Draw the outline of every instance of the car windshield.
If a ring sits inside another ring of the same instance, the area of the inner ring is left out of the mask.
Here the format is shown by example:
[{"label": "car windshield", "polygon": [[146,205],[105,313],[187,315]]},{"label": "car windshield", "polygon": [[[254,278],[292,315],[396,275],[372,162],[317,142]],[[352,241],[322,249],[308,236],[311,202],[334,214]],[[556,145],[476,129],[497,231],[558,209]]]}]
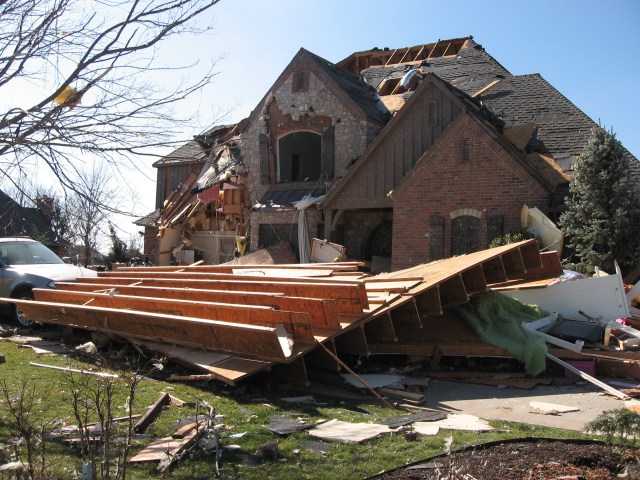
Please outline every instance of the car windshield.
[{"label": "car windshield", "polygon": [[37,242],[15,241],[9,242],[0,242],[0,254],[5,262],[10,265],[50,264],[60,264],[64,263],[61,258],[54,254],[52,251],[42,244]]}]

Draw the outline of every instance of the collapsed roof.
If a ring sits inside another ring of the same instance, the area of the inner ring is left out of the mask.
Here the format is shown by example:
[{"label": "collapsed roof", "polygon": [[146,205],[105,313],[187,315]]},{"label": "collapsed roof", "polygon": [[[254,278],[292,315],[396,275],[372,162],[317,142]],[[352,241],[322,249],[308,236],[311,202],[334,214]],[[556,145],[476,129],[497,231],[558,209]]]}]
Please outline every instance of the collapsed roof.
[{"label": "collapsed roof", "polygon": [[112,272],[101,272],[97,278],[80,279],[75,283],[58,283],[55,289],[34,289],[36,301],[4,300],[18,303],[27,317],[43,322],[106,332],[152,348],[210,374],[215,378],[231,384],[260,371],[275,369],[305,383],[307,363],[337,366],[336,359],[317,345],[322,344],[330,350],[368,356],[373,344],[379,352],[386,347],[391,353],[400,333],[414,338],[429,318],[442,316],[448,306],[467,302],[471,296],[487,291],[490,285],[517,279],[542,267],[542,261],[535,239],[435,262],[388,274],[367,277],[358,271],[358,264],[353,262],[297,265],[235,265],[125,268]]}]

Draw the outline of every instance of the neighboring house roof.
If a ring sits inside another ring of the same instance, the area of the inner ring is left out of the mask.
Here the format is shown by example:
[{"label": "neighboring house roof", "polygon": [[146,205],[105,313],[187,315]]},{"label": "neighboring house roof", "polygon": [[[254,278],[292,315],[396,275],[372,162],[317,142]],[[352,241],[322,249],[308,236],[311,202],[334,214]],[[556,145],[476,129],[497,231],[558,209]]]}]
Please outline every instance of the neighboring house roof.
[{"label": "neighboring house roof", "polygon": [[2,191],[0,191],[0,236],[20,236],[37,237],[36,239],[48,245],[61,245],[65,243],[63,239],[58,238],[56,234],[50,227],[49,221],[43,213],[35,208],[27,208],[20,205]]}]

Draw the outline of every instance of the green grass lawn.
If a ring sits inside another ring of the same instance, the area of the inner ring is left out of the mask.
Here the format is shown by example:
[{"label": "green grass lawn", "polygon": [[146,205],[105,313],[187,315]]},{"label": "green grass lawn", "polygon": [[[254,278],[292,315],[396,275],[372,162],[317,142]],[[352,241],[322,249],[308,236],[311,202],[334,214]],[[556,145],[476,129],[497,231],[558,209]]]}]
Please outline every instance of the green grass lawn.
[{"label": "green grass lawn", "polygon": [[[221,446],[235,445],[234,450],[224,450],[219,464],[221,478],[263,479],[361,479],[398,466],[443,453],[446,438],[453,435],[453,449],[494,440],[522,437],[586,438],[579,433],[515,423],[491,422],[500,431],[481,433],[441,431],[437,436],[419,436],[417,441],[408,442],[402,434],[388,434],[360,444],[330,444],[327,453],[318,453],[305,447],[304,443],[313,440],[305,431],[281,437],[264,428],[270,416],[290,414],[315,424],[320,419],[334,419],[362,423],[375,423],[382,419],[406,413],[377,406],[373,398],[370,403],[345,403],[336,399],[316,397],[317,405],[289,404],[279,398],[298,394],[279,390],[275,379],[250,380],[240,387],[226,387],[216,382],[195,385],[166,382],[144,377],[137,386],[132,412],[142,414],[156,401],[163,390],[187,402],[208,402],[215,410]],[[9,410],[8,397],[15,405],[18,398],[32,399],[28,421],[49,431],[65,422],[74,425],[74,396],[81,398],[89,420],[97,420],[95,401],[87,400],[86,392],[101,392],[107,382],[103,379],[31,366],[30,361],[86,370],[92,369],[120,374],[123,380],[111,381],[110,408],[113,417],[127,416],[128,372],[112,370],[73,358],[57,355],[35,355],[33,351],[3,339],[0,343],[0,352],[6,356],[6,362],[0,365],[0,385],[4,386],[0,401],[0,445],[6,450],[16,423]],[[133,479],[163,478],[186,479],[216,478],[214,449],[196,448],[162,475],[156,470],[156,464],[129,465],[126,478]],[[59,441],[47,441],[44,459],[48,479],[79,478],[83,458],[77,449]],[[136,453],[155,438],[170,435],[182,421],[203,412],[202,406],[169,406],[142,436],[133,438],[131,455]],[[273,461],[262,461],[261,446],[268,442],[278,442],[278,458]],[[234,438],[230,435],[242,433],[240,437]]]}]

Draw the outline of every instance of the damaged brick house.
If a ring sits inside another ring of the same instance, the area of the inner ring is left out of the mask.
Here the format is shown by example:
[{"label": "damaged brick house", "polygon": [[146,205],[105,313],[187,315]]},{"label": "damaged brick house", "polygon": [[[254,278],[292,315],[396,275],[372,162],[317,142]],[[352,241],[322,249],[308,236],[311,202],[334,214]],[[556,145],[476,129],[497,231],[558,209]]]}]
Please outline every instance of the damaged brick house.
[{"label": "damaged brick house", "polygon": [[[190,145],[198,149],[178,161],[169,156],[158,162],[158,207],[181,188],[197,197],[195,181],[214,165],[222,150],[232,143],[238,156],[226,176],[239,175],[235,167],[241,164],[242,213],[233,213],[233,222],[252,250],[284,239],[296,246],[301,215],[295,204],[306,196],[317,200],[305,212],[307,234],[346,245],[349,258],[365,260],[378,259],[378,264],[395,269],[485,248],[493,237],[519,228],[522,206],[536,207],[556,221],[568,185],[571,163],[581,151],[596,124],[537,74],[513,76],[470,37],[393,50],[377,49],[355,53],[335,65],[301,48],[248,118],[205,143],[197,137]],[[165,209],[160,214],[160,225],[167,225],[168,219],[179,220],[182,209]],[[192,202],[185,219],[199,211]],[[178,234],[170,246],[175,249],[180,240]],[[225,182],[218,172],[219,190]]]}]

